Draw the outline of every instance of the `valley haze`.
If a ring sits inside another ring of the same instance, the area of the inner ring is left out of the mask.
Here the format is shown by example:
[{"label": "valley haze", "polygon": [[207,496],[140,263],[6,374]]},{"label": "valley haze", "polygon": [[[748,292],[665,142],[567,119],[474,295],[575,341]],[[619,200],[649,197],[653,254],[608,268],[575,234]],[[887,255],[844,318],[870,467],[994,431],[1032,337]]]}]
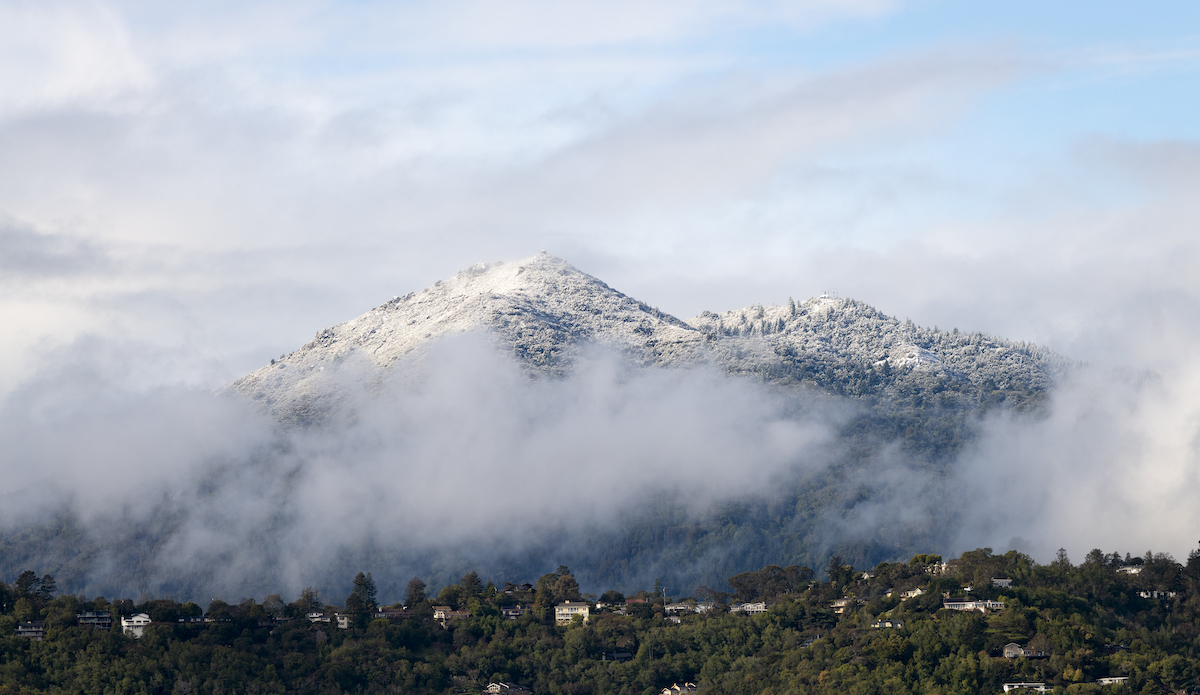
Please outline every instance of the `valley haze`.
[{"label": "valley haze", "polygon": [[393,298],[215,392],[183,386],[136,387],[137,359],[115,373],[104,343],[82,340],[6,396],[1,410],[3,571],[53,573],[65,591],[122,596],[233,597],[320,586],[336,599],[358,569],[374,573],[384,598],[398,600],[409,577],[420,576],[437,588],[472,568],[491,579],[528,581],[567,563],[587,591],[644,589],[661,578],[674,595],[766,564],[823,566],[832,553],[863,567],[928,551],[951,555],[977,547],[1014,548],[1048,560],[1060,545],[1080,556],[1094,545],[1117,542],[1138,555],[1147,538],[1168,539],[1174,552],[1188,552],[1195,514],[1185,497],[1197,482],[1183,393],[1154,373],[1090,367],[1036,345],[975,333],[923,328],[853,299],[824,296],[677,319],[554,257],[543,253],[522,260],[476,264],[423,290]]}]

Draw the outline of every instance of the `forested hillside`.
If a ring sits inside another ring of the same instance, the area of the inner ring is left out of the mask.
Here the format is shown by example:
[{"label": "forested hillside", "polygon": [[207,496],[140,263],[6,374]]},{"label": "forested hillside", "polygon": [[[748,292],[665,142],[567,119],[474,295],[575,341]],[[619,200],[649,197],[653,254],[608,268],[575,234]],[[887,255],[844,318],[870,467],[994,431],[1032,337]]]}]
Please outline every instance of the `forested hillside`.
[{"label": "forested hillside", "polygon": [[[376,612],[374,579],[360,573],[344,609],[327,605],[310,589],[288,605],[277,595],[233,604],[213,600],[202,623],[200,606],[162,599],[133,602],[54,595],[54,579],[26,573],[13,584],[0,586],[0,693],[475,693],[494,682],[551,694],[655,693],[676,683],[695,682],[700,693],[999,693],[1006,682],[1038,682],[1065,693],[1183,693],[1200,681],[1200,553],[1193,552],[1184,566],[1165,555],[1126,556],[1095,550],[1077,567],[1062,552],[1054,563],[1038,565],[1025,555],[980,549],[944,564],[939,556],[919,555],[906,563],[883,563],[866,573],[832,557],[825,568],[829,581],[815,581],[809,568],[772,566],[728,578],[733,594],[700,588],[694,597],[673,600],[655,591],[584,597],[566,566],[527,587],[482,582],[473,571],[431,598],[420,579],[409,582],[406,611],[398,605]],[[153,620],[140,638],[77,624],[83,610],[121,617],[145,611]],[[591,599],[589,619],[555,624],[553,606],[569,599]],[[44,641],[13,635],[19,623],[44,620]],[[944,608],[966,600],[1002,602],[985,612]],[[753,615],[726,612],[742,602],[764,602],[766,611]],[[530,609],[517,619],[507,619],[501,609],[521,603]],[[433,606],[470,612],[435,620]],[[348,627],[339,630],[335,613],[346,616]],[[309,622],[318,616],[335,617],[334,622]]]}]

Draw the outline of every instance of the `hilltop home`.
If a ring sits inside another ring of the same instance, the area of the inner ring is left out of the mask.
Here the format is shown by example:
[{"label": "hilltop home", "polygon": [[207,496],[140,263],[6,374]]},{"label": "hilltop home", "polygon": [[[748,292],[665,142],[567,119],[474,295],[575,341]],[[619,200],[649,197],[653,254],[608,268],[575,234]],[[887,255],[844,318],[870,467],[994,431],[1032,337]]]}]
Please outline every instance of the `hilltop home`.
[{"label": "hilltop home", "polygon": [[141,613],[121,619],[122,630],[126,634],[136,638],[143,636],[144,628],[151,623],[151,619],[149,615],[145,613]]},{"label": "hilltop home", "polygon": [[584,602],[573,602],[569,601],[555,606],[555,616],[557,624],[569,624],[576,615],[582,616],[584,622],[588,621],[590,612],[588,603]]},{"label": "hilltop home", "polygon": [[1140,574],[1143,569],[1143,567],[1139,565],[1127,565],[1118,568],[1117,571],[1121,573],[1134,574],[1132,575]]},{"label": "hilltop home", "polygon": [[36,641],[42,641],[45,634],[45,625],[43,621],[32,621],[30,622],[22,622],[17,625],[15,634],[19,637],[24,637]]},{"label": "hilltop home", "polygon": [[309,621],[313,623],[322,622],[326,623],[330,622],[330,618],[322,612],[310,612],[305,616]]}]

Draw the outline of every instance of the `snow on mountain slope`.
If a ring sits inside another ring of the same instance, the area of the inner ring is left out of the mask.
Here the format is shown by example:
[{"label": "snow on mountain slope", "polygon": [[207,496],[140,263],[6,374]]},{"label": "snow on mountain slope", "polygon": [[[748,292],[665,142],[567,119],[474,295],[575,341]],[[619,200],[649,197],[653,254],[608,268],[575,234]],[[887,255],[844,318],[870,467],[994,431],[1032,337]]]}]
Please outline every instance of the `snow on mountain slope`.
[{"label": "snow on mountain slope", "polygon": [[326,368],[357,369],[361,374],[360,382],[370,382],[374,368],[386,368],[407,357],[415,356],[440,336],[480,331],[499,349],[510,353],[532,369],[553,374],[564,374],[586,344],[593,342],[613,348],[640,364],[664,365],[691,362],[701,357],[702,334],[684,322],[625,295],[562,260],[543,253],[521,261],[475,265],[424,290],[396,298],[352,320],[319,332],[312,342],[235,382],[232,388],[264,404],[279,420],[303,422],[319,419],[319,411],[336,406],[337,388]]},{"label": "snow on mountain slope", "polygon": [[735,371],[769,371],[782,359],[803,357],[816,366],[851,363],[865,368],[903,375],[921,375],[968,381],[978,386],[988,382],[995,388],[1044,389],[1051,384],[1055,376],[1070,363],[1048,350],[1032,344],[1004,340],[977,333],[967,334],[920,327],[909,321],[903,322],[857,300],[820,297],[783,306],[754,306],[718,314],[706,312],[688,323],[710,337],[707,342],[718,354],[718,359]]},{"label": "snow on mountain slope", "polygon": [[888,393],[907,384],[956,382],[968,390],[1044,391],[1070,362],[1039,346],[985,336],[924,328],[891,317],[857,300],[820,297],[782,306],[754,306],[718,314],[708,311],[686,323],[623,294],[560,259],[544,254],[516,262],[477,264],[422,291],[398,297],[350,321],[319,332],[311,343],[234,383],[233,389],[259,402],[281,421],[299,424],[315,422],[338,407],[348,384],[369,387],[399,360],[417,359],[440,337],[474,331],[536,373],[567,375],[587,344],[605,345],[641,366],[684,366],[704,362],[718,365],[730,373],[753,374],[781,384],[810,384],[845,395],[867,396]]}]

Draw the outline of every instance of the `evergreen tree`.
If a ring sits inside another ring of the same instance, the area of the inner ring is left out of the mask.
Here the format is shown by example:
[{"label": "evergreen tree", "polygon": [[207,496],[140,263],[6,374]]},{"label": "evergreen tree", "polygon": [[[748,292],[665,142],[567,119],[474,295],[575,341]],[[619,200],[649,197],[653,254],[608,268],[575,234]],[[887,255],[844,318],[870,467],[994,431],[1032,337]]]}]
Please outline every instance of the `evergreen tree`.
[{"label": "evergreen tree", "polygon": [[369,611],[375,610],[378,606],[376,598],[377,592],[377,588],[372,576],[370,573],[359,572],[353,580],[354,589],[353,594],[359,597],[361,604]]},{"label": "evergreen tree", "polygon": [[20,574],[15,583],[16,593],[18,597],[27,598],[31,598],[35,595],[40,583],[36,573],[30,570],[26,570]]},{"label": "evergreen tree", "polygon": [[483,585],[481,580],[475,571],[469,571],[461,577],[459,585],[462,587],[462,600],[465,601],[470,599],[479,597],[482,593],[483,589]]},{"label": "evergreen tree", "polygon": [[418,604],[427,600],[426,587],[426,583],[417,577],[413,577],[407,584],[405,599],[405,606],[409,609],[413,609]]}]

